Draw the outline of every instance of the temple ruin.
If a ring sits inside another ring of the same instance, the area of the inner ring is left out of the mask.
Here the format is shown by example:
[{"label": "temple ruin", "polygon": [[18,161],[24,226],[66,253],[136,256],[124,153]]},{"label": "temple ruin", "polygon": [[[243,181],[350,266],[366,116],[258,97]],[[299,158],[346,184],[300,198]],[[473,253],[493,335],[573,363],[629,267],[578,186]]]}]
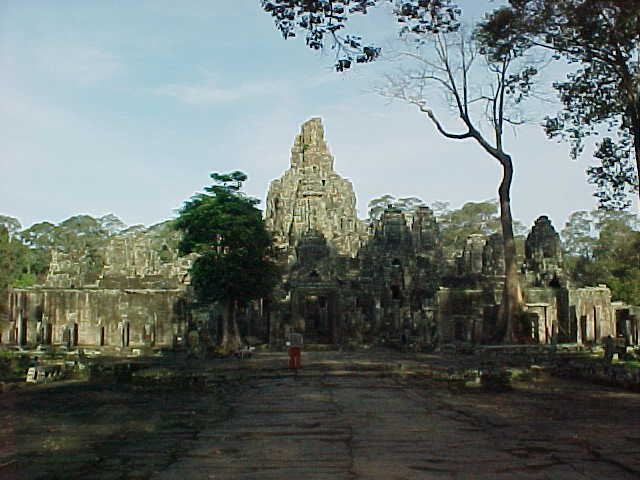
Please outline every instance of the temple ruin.
[{"label": "temple ruin", "polygon": [[44,285],[29,288],[9,290],[3,319],[0,320],[0,339],[2,343],[31,346],[40,345],[60,346],[65,348],[90,347],[115,355],[132,353],[145,354],[156,348],[172,348],[184,342],[191,323],[191,314],[187,304],[188,272],[192,257],[179,257],[175,248],[177,232],[173,231],[166,225],[161,224],[147,229],[138,229],[113,237],[100,252],[99,268],[88,258],[86,252],[74,252],[64,253],[53,251],[48,274]]},{"label": "temple ruin", "polygon": [[[282,345],[290,332],[303,333],[308,344],[353,345],[409,342],[426,347],[455,342],[478,344],[493,342],[504,277],[501,235],[471,235],[455,259],[444,257],[437,219],[427,206],[408,213],[389,205],[380,218],[368,224],[357,218],[353,185],[334,170],[334,160],[325,141],[321,119],[315,118],[304,123],[292,146],[289,169],[269,186],[264,220],[274,239],[274,256],[284,275],[271,297],[245,306],[240,319],[242,333],[275,346]],[[113,237],[101,253],[101,265],[90,268],[85,253],[63,254],[54,252],[46,284],[34,288],[10,289],[0,317],[0,344],[39,345],[98,348],[116,354],[187,345],[199,330],[217,330],[217,309],[197,310],[190,304],[188,272],[192,257],[178,257],[173,236],[177,235],[166,226]],[[526,312],[518,328],[534,344],[599,342],[604,335],[623,335],[629,344],[639,344],[638,308],[611,301],[611,292],[605,285],[575,289],[563,271],[560,238],[548,217],[539,216],[526,239],[521,275]]]},{"label": "temple ruin", "polygon": [[[273,181],[268,192],[265,219],[276,240],[279,261],[285,273],[271,316],[269,338],[272,343],[279,343],[290,330],[302,333],[313,341],[329,343],[377,343],[413,339],[422,344],[458,342],[489,343],[494,337],[504,278],[504,262],[500,235],[471,235],[454,263],[443,257],[437,222],[430,208],[420,207],[414,212],[407,213],[390,206],[379,219],[367,226],[356,218],[354,188],[333,170],[334,161],[326,145],[321,120],[316,118],[304,123],[292,149],[290,167],[279,180]],[[521,278],[527,314],[520,329],[528,334],[531,343],[594,342],[624,330],[630,342],[638,343],[637,321],[632,307],[612,304],[610,290],[604,286],[575,289],[564,275],[559,236],[547,217],[540,216],[527,237]]]}]

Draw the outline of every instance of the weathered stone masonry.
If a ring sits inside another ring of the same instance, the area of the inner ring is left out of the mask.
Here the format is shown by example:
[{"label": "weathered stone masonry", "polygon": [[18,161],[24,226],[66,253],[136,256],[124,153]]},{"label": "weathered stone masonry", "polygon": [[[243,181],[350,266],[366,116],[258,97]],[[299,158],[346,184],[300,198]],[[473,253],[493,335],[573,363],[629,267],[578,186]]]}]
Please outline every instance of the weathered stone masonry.
[{"label": "weathered stone masonry", "polygon": [[[432,345],[453,342],[487,343],[492,340],[505,276],[501,236],[471,235],[454,263],[444,260],[437,221],[429,207],[421,207],[409,215],[390,206],[378,220],[368,225],[358,219],[353,184],[336,173],[320,119],[314,118],[303,124],[291,150],[290,168],[269,186],[264,219],[274,238],[276,259],[284,274],[272,297],[247,306],[240,315],[242,333],[280,346],[291,331],[303,333],[307,342],[329,344],[402,342]],[[139,349],[175,347],[200,337],[205,330],[216,336],[216,309],[195,310],[189,299],[188,270],[193,257],[179,258],[175,246],[177,233],[162,225],[144,231],[136,230],[112,238],[100,254],[100,268],[82,252],[63,254],[54,252],[45,286],[10,290],[0,308],[0,342],[27,345],[45,344],[94,347],[120,354]],[[638,308],[611,302],[610,290],[604,286],[573,289],[562,268],[560,240],[548,217],[538,218],[526,240],[521,278],[527,313],[523,328],[532,343],[594,342],[609,334],[625,336],[629,344],[639,344]]]},{"label": "weathered stone masonry", "polygon": [[88,271],[84,252],[61,253],[54,252],[45,285],[39,287],[8,290],[7,307],[0,322],[1,342],[25,345],[45,345],[98,347],[115,352],[127,352],[134,348],[170,348],[184,342],[191,318],[187,295],[188,273],[191,257],[179,258],[173,246],[176,234],[166,226],[160,225],[143,232],[134,232],[113,237],[101,252],[103,266],[99,272]]},{"label": "weathered stone masonry", "polygon": [[[423,207],[408,216],[398,209],[388,208],[380,219],[367,227],[356,218],[353,187],[333,170],[333,159],[326,145],[321,120],[316,118],[304,123],[292,149],[291,166],[280,179],[271,183],[267,198],[266,221],[276,240],[278,258],[285,273],[271,316],[270,342],[281,343],[289,330],[303,333],[311,340],[331,343],[374,342],[413,338],[422,343],[450,342],[455,341],[479,343],[492,341],[495,331],[495,321],[504,283],[504,264],[501,236],[471,235],[453,270],[443,259],[437,223],[430,209]],[[542,216],[536,222],[527,238],[521,278],[528,316],[523,327],[533,343],[594,342],[606,335],[620,333],[615,324],[627,325],[629,340],[638,343],[637,320],[629,307],[611,304],[610,290],[603,286],[578,289],[572,288],[563,271],[559,236],[547,217]]]}]

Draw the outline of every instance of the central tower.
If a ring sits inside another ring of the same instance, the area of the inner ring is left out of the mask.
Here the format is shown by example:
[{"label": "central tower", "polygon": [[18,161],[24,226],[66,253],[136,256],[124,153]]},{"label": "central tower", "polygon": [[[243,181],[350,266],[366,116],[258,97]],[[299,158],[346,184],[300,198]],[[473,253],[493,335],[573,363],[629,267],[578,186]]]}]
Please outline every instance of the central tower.
[{"label": "central tower", "polygon": [[291,152],[290,167],[281,178],[272,182],[268,190],[265,218],[266,227],[273,233],[275,245],[281,253],[289,255],[290,263],[296,260],[295,248],[300,240],[310,232],[321,235],[326,239],[328,246],[340,254],[355,257],[366,236],[366,227],[357,217],[355,196],[351,182],[339,176],[333,169],[334,160],[324,139],[324,130],[320,118],[313,118],[302,125],[300,134],[296,136]]}]

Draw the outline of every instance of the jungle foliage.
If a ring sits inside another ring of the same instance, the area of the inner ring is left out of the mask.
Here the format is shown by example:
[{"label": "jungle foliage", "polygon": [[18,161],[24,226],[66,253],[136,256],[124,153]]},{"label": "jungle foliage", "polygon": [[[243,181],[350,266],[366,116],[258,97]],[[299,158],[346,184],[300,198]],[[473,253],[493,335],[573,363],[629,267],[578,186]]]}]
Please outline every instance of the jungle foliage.
[{"label": "jungle foliage", "polygon": [[87,215],[72,216],[56,225],[46,221],[34,224],[28,228],[23,229],[18,219],[8,216],[0,216],[0,256],[3,260],[0,276],[0,287],[24,287],[43,282],[49,266],[52,251],[67,253],[80,253],[91,264],[87,266],[90,271],[98,271],[102,266],[103,261],[100,251],[106,244],[109,238],[125,229],[126,225],[112,213],[98,218]]},{"label": "jungle foliage", "polygon": [[556,115],[547,118],[545,128],[549,137],[569,140],[572,147],[571,154],[574,158],[581,154],[589,137],[599,137],[594,155],[601,165],[587,169],[590,181],[597,186],[596,194],[602,207],[618,209],[628,208],[633,193],[640,194],[638,187],[638,172],[640,166],[640,4],[637,0],[510,0],[509,5],[495,10],[481,27],[486,45],[507,47],[515,41],[526,49],[536,48],[552,52],[556,60],[562,60],[569,65],[565,79],[553,82],[564,108]]},{"label": "jungle foliage", "polygon": [[564,264],[570,277],[577,286],[589,286],[605,284],[611,289],[613,298],[634,305],[640,304],[640,220],[637,215],[617,211],[609,212],[601,210],[573,212],[561,233],[564,250]]}]

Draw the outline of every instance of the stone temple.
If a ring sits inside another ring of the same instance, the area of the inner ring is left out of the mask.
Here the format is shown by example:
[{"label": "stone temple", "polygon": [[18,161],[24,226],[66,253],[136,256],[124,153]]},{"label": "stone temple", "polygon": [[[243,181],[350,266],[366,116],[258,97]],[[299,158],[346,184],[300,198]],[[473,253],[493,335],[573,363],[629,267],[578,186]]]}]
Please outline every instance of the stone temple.
[{"label": "stone temple", "polygon": [[[504,275],[500,235],[471,235],[455,259],[444,257],[437,219],[427,206],[410,213],[389,206],[378,220],[368,224],[357,218],[355,194],[351,183],[336,172],[320,118],[304,122],[291,150],[289,169],[269,186],[265,214],[266,227],[273,233],[275,257],[284,275],[271,297],[249,304],[239,313],[242,335],[280,347],[291,331],[304,334],[307,342],[332,345],[393,344],[405,339],[429,348],[450,343],[488,344],[494,337]],[[0,303],[0,343],[28,345],[46,344],[97,348],[115,354],[145,353],[158,348],[182,348],[204,332],[216,337],[220,312],[215,308],[194,308],[189,291],[188,271],[192,258],[178,258],[170,229],[158,229],[113,237],[104,251],[101,271],[88,272],[82,251],[72,255],[54,254],[46,283],[38,287],[10,290]],[[527,311],[521,326],[530,343],[589,343],[611,334],[625,336],[628,344],[639,344],[638,320],[640,308],[613,302],[608,287],[572,288],[563,271],[559,236],[547,217],[540,216],[527,237],[520,276]]]}]

